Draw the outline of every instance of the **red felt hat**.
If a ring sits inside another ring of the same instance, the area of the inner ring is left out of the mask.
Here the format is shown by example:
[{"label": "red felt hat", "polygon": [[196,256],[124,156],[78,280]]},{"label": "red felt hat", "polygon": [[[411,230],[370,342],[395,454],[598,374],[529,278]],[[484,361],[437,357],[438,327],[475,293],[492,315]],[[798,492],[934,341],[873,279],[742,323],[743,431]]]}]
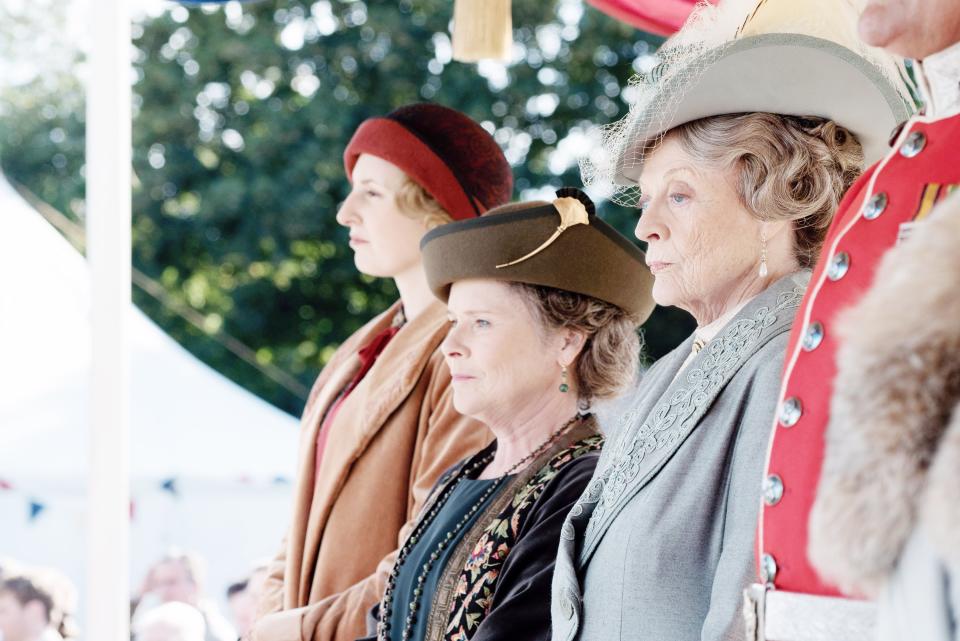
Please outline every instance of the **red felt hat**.
[{"label": "red felt hat", "polygon": [[360,125],[344,152],[344,165],[349,179],[360,154],[370,154],[394,164],[425,189],[455,220],[477,217],[489,209],[510,202],[513,185],[512,171],[502,151],[490,134],[477,123],[462,113],[436,104],[419,103],[398,108],[386,116],[368,119]]}]

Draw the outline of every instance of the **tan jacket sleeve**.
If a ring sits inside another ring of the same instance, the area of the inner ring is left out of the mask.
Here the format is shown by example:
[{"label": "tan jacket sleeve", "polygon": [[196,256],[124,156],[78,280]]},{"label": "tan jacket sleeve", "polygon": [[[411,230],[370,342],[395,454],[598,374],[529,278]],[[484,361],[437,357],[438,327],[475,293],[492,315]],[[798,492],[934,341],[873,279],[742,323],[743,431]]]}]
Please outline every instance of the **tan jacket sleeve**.
[{"label": "tan jacket sleeve", "polygon": [[[408,520],[398,534],[398,547],[403,543],[416,523],[416,518],[441,474],[462,459],[478,451],[490,443],[492,435],[485,426],[458,413],[453,406],[449,372],[437,352],[433,378],[423,404],[421,431],[424,436],[412,466],[411,500]],[[252,641],[353,641],[367,634],[366,617],[371,608],[381,600],[387,578],[392,570],[396,556],[396,549],[381,560],[374,573],[342,592],[305,607],[267,615],[259,620],[252,633]]]},{"label": "tan jacket sleeve", "polygon": [[[280,612],[283,608],[284,598],[284,580],[286,568],[289,537],[289,530],[283,537],[278,551],[268,566],[268,571],[257,606],[257,616],[258,620],[267,615]],[[310,391],[303,413],[304,417],[311,415],[317,397],[330,378],[330,373],[338,367],[344,359],[344,354],[354,347],[352,337],[346,344],[335,353],[331,360],[318,377]],[[307,445],[304,440],[309,432],[305,427],[301,426],[301,440],[298,451],[302,451]]]},{"label": "tan jacket sleeve", "polygon": [[288,535],[284,535],[279,549],[267,568],[267,575],[263,584],[257,610],[257,617],[261,618],[267,615],[278,612],[283,609],[283,601],[284,581],[287,553]]}]

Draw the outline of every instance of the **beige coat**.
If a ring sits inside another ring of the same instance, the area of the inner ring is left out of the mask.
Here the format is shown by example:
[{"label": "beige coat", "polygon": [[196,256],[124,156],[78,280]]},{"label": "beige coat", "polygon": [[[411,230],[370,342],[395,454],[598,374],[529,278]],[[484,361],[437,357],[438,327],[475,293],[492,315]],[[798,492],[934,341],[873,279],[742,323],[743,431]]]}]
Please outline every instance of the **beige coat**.
[{"label": "beige coat", "polygon": [[448,329],[444,306],[436,302],[397,332],[365,377],[343,403],[330,429],[319,474],[315,472],[316,440],[325,411],[361,365],[357,353],[377,333],[388,327],[400,304],[396,304],[357,332],[341,346],[316,381],[304,411],[292,524],[269,573],[258,619],[251,636],[254,641],[352,641],[366,632],[364,616],[379,600],[396,551],[432,486],[444,470],[488,444],[493,437],[485,426],[459,415],[453,407],[449,373],[438,348]]}]

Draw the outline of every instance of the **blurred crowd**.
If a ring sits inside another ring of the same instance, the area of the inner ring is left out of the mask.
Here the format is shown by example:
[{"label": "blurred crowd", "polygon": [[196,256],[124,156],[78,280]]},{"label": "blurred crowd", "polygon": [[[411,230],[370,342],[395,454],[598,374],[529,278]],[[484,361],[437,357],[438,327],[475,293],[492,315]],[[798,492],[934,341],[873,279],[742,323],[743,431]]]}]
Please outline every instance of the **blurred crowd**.
[{"label": "blurred crowd", "polygon": [[66,576],[54,569],[41,567],[27,567],[11,559],[0,559],[0,641],[58,641],[76,636],[77,632],[73,620],[78,598],[76,588]]},{"label": "blurred crowd", "polygon": [[[131,601],[131,641],[234,641],[250,631],[256,611],[256,606],[266,573],[266,562],[255,563],[242,577],[227,587],[225,595],[229,611],[224,615],[206,590],[204,560],[194,553],[173,549],[151,565]],[[52,568],[29,566],[12,559],[0,559],[0,641],[63,641],[83,636],[77,624],[78,590],[66,575]]]}]

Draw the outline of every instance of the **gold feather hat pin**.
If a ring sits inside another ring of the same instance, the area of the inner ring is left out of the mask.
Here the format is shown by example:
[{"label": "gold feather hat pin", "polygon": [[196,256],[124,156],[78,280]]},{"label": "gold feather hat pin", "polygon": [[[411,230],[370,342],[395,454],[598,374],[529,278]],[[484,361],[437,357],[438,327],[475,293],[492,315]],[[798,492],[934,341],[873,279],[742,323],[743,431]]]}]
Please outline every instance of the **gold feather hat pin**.
[{"label": "gold feather hat pin", "polygon": [[595,205],[583,192],[574,188],[563,188],[557,191],[558,198],[553,201],[553,205],[556,209],[560,217],[560,223],[555,231],[540,246],[523,256],[509,262],[497,265],[496,269],[500,269],[521,263],[542,252],[550,246],[568,229],[576,225],[590,225],[590,215],[595,215]]},{"label": "gold feather hat pin", "polygon": [[558,190],[556,200],[507,204],[493,209],[477,218],[442,225],[428,232],[421,242],[423,265],[431,291],[442,301],[447,302],[453,285],[462,280],[488,280],[542,286],[585,295],[616,305],[642,322],[654,308],[651,293],[653,278],[646,266],[643,252],[633,243],[596,215],[595,207],[588,197],[576,188]]}]

